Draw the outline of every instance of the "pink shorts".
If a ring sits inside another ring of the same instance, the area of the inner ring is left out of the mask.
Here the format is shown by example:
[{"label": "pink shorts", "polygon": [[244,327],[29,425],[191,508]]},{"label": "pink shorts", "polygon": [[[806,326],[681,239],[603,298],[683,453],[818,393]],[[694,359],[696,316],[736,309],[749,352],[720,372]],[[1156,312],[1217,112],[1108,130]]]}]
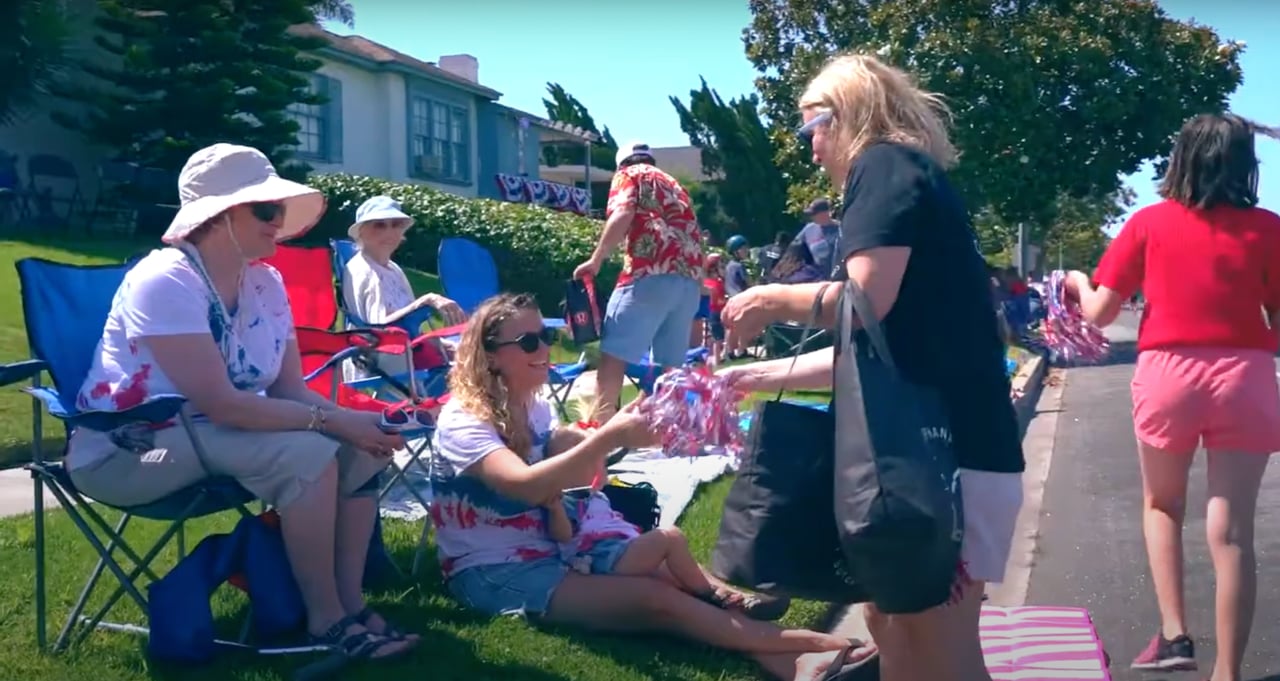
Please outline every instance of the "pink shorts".
[{"label": "pink shorts", "polygon": [[1275,357],[1265,351],[1238,348],[1188,347],[1175,349],[1141,351],[1132,381],[1133,415],[1137,439],[1147,445],[1178,452],[1191,452],[1201,443],[1208,450],[1265,453],[1280,451],[1280,394],[1278,390]]}]

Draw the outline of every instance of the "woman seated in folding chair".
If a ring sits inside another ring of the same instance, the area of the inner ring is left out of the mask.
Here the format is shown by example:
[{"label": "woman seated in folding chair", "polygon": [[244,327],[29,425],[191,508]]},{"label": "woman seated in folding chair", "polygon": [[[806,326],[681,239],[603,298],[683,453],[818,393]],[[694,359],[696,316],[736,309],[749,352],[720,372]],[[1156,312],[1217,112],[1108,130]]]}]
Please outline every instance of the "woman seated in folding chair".
[{"label": "woman seated in folding chair", "polygon": [[181,426],[100,432],[77,427],[69,445],[68,466],[73,483],[88,496],[119,507],[149,503],[213,476],[229,477],[279,511],[285,550],[307,609],[307,628],[314,642],[338,646],[353,658],[384,658],[408,651],[419,637],[404,635],[364,604],[361,588],[366,552],[374,526],[380,473],[403,439],[383,431],[378,414],[340,409],[309,389],[303,380],[291,312],[279,273],[258,260],[273,253],[276,242],[297,237],[314,225],[325,209],[325,199],[317,190],[279,178],[268,159],[254,148],[217,143],[193,154],[182,171],[178,185],[182,206],[162,240],[172,247],[151,252],[127,274],[115,297],[89,375],[76,400],[80,410],[124,410],[156,396],[183,396],[194,422],[190,434]]},{"label": "woman seated in folding chair", "polygon": [[[789,630],[751,619],[741,608],[721,607],[681,590],[664,566],[647,576],[624,576],[614,571],[624,542],[603,540],[567,561],[551,536],[542,506],[564,489],[582,485],[600,470],[608,454],[620,447],[644,447],[656,442],[642,416],[628,408],[557,456],[543,456],[553,424],[553,408],[538,392],[547,379],[550,337],[532,296],[502,294],[480,305],[462,338],[450,380],[451,399],[438,418],[431,477],[435,496],[432,513],[442,566],[451,593],[462,605],[491,615],[520,614],[597,630],[666,632],[714,646],[750,654],[780,679],[816,680],[839,657],[838,673],[872,652],[837,636],[804,630]],[[589,575],[570,569],[582,559],[592,564]]]},{"label": "woman seated in folding chair", "polygon": [[[380,326],[400,322],[414,313],[425,308],[434,309],[451,326],[465,322],[465,313],[455,301],[436,293],[415,296],[404,271],[390,258],[405,240],[405,232],[414,223],[413,219],[402,211],[400,203],[388,196],[376,196],[367,200],[357,209],[356,220],[347,231],[357,246],[358,252],[346,265],[342,283],[345,309],[352,311],[365,323]],[[437,341],[433,340],[417,345],[412,358],[414,370],[432,369],[445,366],[448,362],[446,348]],[[381,370],[393,376],[408,371],[401,354],[377,353],[376,361]],[[344,368],[349,380],[364,377],[357,367]],[[411,329],[411,335],[416,335],[418,329]]]}]

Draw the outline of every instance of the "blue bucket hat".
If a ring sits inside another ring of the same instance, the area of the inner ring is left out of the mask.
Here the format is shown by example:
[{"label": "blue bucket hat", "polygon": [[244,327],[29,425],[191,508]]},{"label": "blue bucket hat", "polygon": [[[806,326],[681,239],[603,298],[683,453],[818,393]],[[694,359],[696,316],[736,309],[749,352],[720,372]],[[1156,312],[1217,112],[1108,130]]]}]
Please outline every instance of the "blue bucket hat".
[{"label": "blue bucket hat", "polygon": [[400,220],[406,222],[406,228],[414,223],[414,219],[402,211],[400,202],[388,196],[381,195],[372,197],[361,204],[356,212],[356,221],[348,228],[348,234],[353,240],[357,238],[360,225],[366,222],[378,220]]}]

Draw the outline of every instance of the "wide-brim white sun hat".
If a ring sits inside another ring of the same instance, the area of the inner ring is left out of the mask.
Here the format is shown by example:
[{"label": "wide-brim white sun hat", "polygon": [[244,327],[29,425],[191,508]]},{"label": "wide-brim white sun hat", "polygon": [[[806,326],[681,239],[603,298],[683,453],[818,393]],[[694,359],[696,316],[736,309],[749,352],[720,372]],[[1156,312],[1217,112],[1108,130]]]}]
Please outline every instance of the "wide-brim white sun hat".
[{"label": "wide-brim white sun hat", "polygon": [[163,243],[172,244],[185,240],[193,230],[234,206],[256,203],[279,203],[284,205],[283,223],[275,239],[281,242],[301,236],[316,224],[324,213],[326,200],[321,192],[311,187],[279,177],[270,161],[261,151],[247,146],[219,143],[196,151],[188,160],[179,176],[178,185],[181,207],[162,237]]},{"label": "wide-brim white sun hat", "polygon": [[360,226],[367,222],[382,220],[395,220],[403,222],[406,229],[414,224],[414,219],[402,211],[402,203],[386,195],[379,195],[371,198],[362,203],[357,210],[355,221],[348,229],[348,234],[351,239],[358,240]]}]

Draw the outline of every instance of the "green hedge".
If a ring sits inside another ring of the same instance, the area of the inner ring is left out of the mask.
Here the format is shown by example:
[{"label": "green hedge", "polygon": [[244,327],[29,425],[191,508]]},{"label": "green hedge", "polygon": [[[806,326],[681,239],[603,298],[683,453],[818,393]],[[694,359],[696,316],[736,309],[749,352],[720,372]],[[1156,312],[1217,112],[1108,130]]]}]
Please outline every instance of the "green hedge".
[{"label": "green hedge", "polygon": [[[421,185],[397,183],[377,178],[339,174],[313,175],[307,182],[327,194],[329,205],[323,220],[302,241],[309,243],[326,243],[329,238],[344,238],[358,206],[372,196],[386,194],[402,202],[404,211],[416,219],[394,259],[401,264],[428,272],[437,272],[437,249],[442,238],[457,236],[468,238],[487,248],[495,260],[503,290],[536,294],[545,314],[559,316],[565,285],[575,267],[590,256],[604,224],[598,221],[533,205],[461,197]],[[615,256],[604,266],[597,282],[601,297],[609,295],[620,269],[620,257]]]}]

